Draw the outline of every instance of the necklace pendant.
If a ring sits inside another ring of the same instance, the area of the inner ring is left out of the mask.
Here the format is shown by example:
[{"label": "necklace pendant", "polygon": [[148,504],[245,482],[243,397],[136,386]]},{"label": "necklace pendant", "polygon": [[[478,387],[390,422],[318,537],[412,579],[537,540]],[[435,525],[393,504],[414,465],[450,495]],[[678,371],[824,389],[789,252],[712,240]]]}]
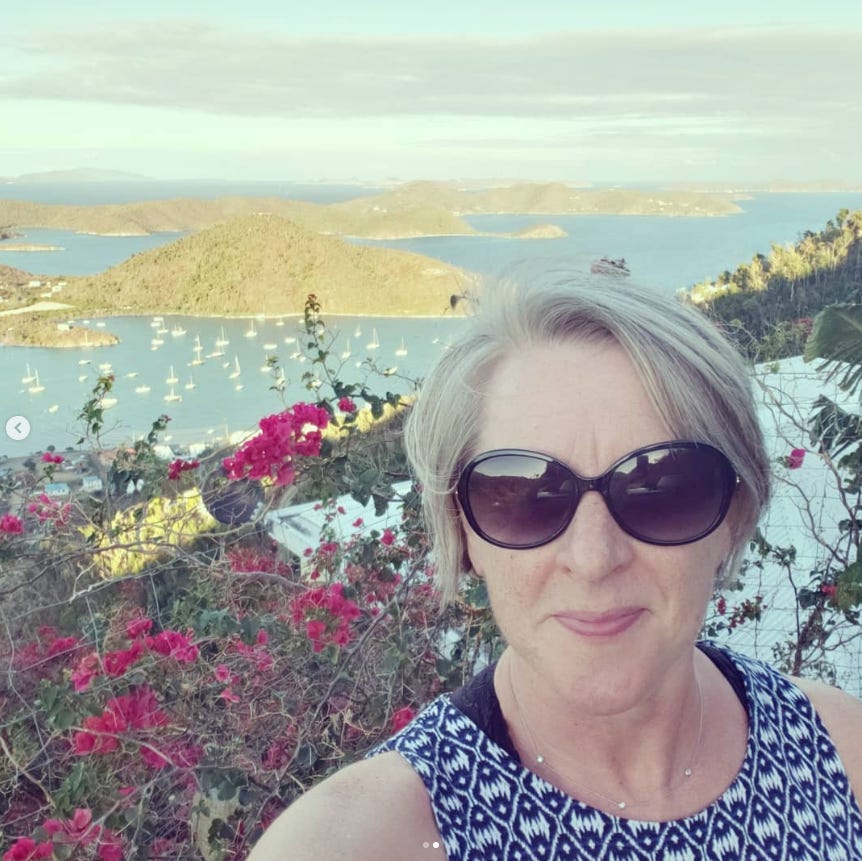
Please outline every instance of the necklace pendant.
[{"label": "necklace pendant", "polygon": [[685,777],[691,777],[693,773],[691,768],[690,767],[685,769],[683,773]]},{"label": "necklace pendant", "polygon": [[541,765],[544,761],[544,756],[540,755],[536,755],[536,762]]},{"label": "necklace pendant", "polygon": [[624,801],[617,802],[617,805],[618,809],[622,810],[626,809],[627,805],[625,801]]}]

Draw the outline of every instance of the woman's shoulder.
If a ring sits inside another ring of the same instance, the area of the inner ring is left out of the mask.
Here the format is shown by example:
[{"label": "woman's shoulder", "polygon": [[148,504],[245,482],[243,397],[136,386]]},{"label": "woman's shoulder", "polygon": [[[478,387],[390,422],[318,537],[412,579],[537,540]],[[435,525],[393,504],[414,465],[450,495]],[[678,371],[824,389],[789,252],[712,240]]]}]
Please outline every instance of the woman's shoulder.
[{"label": "woman's shoulder", "polygon": [[849,778],[856,796],[862,803],[862,701],[833,686],[814,680],[796,677],[786,677],[808,697],[830,735]]},{"label": "woman's shoulder", "polygon": [[434,857],[443,858],[442,845],[426,790],[420,777],[398,753],[388,752],[347,766],[301,796],[273,823],[251,853],[249,861],[336,861],[341,858],[356,861],[381,861],[420,858],[429,861],[428,849],[433,847],[439,850]]}]

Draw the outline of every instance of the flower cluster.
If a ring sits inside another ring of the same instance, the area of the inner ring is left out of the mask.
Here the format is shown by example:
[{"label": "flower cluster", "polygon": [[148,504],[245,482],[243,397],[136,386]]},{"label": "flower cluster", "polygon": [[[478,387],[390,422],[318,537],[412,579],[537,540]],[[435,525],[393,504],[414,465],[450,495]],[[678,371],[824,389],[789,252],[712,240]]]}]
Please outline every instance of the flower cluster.
[{"label": "flower cluster", "polygon": [[337,401],[338,408],[341,412],[348,413],[354,413],[357,408],[355,402],[350,397],[344,396]]},{"label": "flower cluster", "polygon": [[[119,746],[120,741],[119,736],[133,730],[144,730],[162,727],[168,725],[168,716],[159,708],[154,692],[145,686],[131,690],[129,694],[113,698],[107,704],[101,715],[88,717],[83,722],[83,728],[74,734],[72,743],[74,752],[79,755],[106,754],[115,751]],[[144,753],[147,748],[142,748],[142,755],[146,761]]]},{"label": "flower cluster", "polygon": [[24,532],[23,522],[18,516],[7,514],[0,517],[0,533],[9,535],[20,534]]},{"label": "flower cluster", "polygon": [[[122,838],[115,832],[92,821],[92,811],[87,808],[77,808],[71,817],[64,819],[51,818],[44,822],[41,829],[50,839],[38,843],[31,837],[20,837],[3,856],[3,861],[32,861],[30,859],[82,857],[78,851],[93,847],[99,861],[122,861],[124,855]],[[55,847],[63,847],[55,857]]]},{"label": "flower cluster", "polygon": [[197,460],[188,461],[178,458],[171,462],[168,468],[168,478],[173,481],[178,481],[184,472],[198,469],[201,463]]},{"label": "flower cluster", "polygon": [[38,501],[28,504],[28,512],[35,515],[43,524],[47,521],[52,523],[58,527],[64,526],[68,524],[71,510],[71,503],[62,504],[49,496],[43,492],[38,495]]},{"label": "flower cluster", "polygon": [[785,459],[785,464],[788,469],[799,469],[802,465],[807,451],[803,448],[794,448]]},{"label": "flower cluster", "polygon": [[145,636],[151,628],[152,622],[148,619],[135,619],[126,626],[127,637],[132,641],[129,647],[125,649],[110,651],[101,656],[94,652],[85,655],[71,673],[71,679],[75,692],[82,692],[88,689],[93,679],[103,673],[110,677],[121,677],[135,664],[149,652],[165,657],[169,657],[180,663],[193,663],[199,657],[199,647],[192,642],[192,632],[182,633],[175,630],[165,630],[153,636]]},{"label": "flower cluster", "polygon": [[303,403],[299,403],[282,412],[264,418],[259,421],[260,433],[242,445],[234,456],[226,458],[223,462],[228,477],[235,480],[246,477],[253,479],[270,478],[276,486],[291,484],[295,477],[295,457],[300,456],[317,456],[320,452],[323,430],[329,422],[329,413],[321,407]]},{"label": "flower cluster", "polygon": [[46,451],[42,456],[41,461],[48,464],[58,465],[64,462],[65,458],[61,455]]},{"label": "flower cluster", "polygon": [[329,586],[323,586],[308,590],[293,599],[291,606],[291,614],[294,624],[299,627],[304,625],[306,634],[311,643],[314,652],[320,652],[329,644],[340,646],[346,645],[353,639],[352,624],[361,614],[359,607],[351,600],[344,597],[344,586],[338,582]]}]

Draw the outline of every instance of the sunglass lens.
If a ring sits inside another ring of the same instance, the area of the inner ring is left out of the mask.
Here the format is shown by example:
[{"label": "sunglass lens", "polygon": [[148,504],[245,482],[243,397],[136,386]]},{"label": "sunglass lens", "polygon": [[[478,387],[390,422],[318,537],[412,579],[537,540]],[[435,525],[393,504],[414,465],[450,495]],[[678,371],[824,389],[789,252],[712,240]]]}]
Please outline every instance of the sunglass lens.
[{"label": "sunglass lens", "polygon": [[549,541],[565,528],[575,501],[573,497],[572,476],[564,467],[551,461],[523,454],[499,454],[488,458],[475,465],[469,476],[466,491],[468,517],[474,529],[487,540],[508,547],[530,547]]},{"label": "sunglass lens", "polygon": [[705,446],[687,447],[670,447],[639,453],[616,467],[609,481],[608,492],[614,515],[620,525],[636,537],[649,542],[663,544],[685,543],[699,539],[714,529],[726,513],[734,476],[724,456],[716,450]]}]

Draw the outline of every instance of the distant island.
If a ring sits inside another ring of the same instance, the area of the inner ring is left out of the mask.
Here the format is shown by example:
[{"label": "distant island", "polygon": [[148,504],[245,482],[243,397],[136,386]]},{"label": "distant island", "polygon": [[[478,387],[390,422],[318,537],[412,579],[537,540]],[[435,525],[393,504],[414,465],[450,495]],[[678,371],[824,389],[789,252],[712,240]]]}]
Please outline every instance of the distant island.
[{"label": "distant island", "polygon": [[0,183],[26,183],[31,184],[40,183],[75,182],[103,182],[152,181],[151,177],[129,172],[90,168],[78,168],[66,170],[56,170],[28,173],[12,177],[6,177],[0,178]]},{"label": "distant island", "polygon": [[696,217],[732,215],[741,211],[728,194],[687,191],[652,191],[617,189],[579,189],[560,183],[525,183],[479,190],[441,182],[413,182],[373,195],[326,205],[275,197],[225,197],[214,200],[190,198],[85,206],[34,203],[27,201],[0,199],[0,223],[16,228],[51,228],[106,235],[145,235],[156,232],[187,232],[201,230],[240,215],[268,214],[287,218],[307,229],[322,233],[378,239],[410,238],[423,236],[477,234],[477,230],[464,221],[462,216],[489,214],[604,214]]},{"label": "distant island", "polygon": [[524,228],[511,234],[514,238],[525,239],[554,239],[567,237],[568,233],[562,228],[553,224],[540,224]]}]

